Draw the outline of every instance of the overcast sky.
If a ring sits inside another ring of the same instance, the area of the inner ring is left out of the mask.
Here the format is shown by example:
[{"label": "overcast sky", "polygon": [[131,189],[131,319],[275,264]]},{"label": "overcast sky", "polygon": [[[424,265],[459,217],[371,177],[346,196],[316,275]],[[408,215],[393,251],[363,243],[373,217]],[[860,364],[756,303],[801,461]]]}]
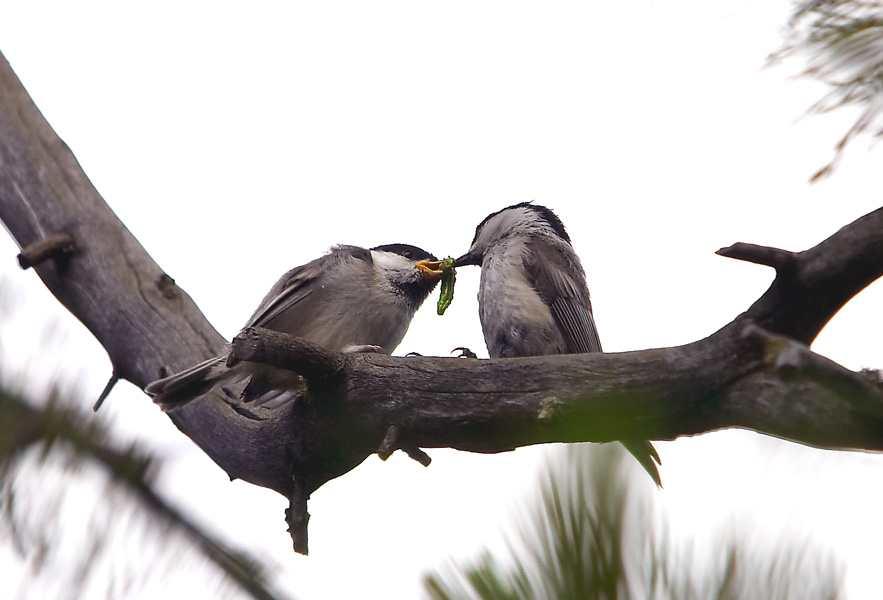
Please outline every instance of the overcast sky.
[{"label": "overcast sky", "polygon": [[[587,271],[599,331],[607,352],[685,344],[710,334],[751,305],[773,278],[769,269],[716,256],[714,250],[741,241],[803,251],[881,204],[879,154],[858,139],[833,178],[810,186],[809,177],[828,160],[856,113],[799,119],[825,88],[792,76],[799,65],[764,69],[766,55],[777,48],[790,4],[784,1],[492,2],[388,2],[257,3],[157,2],[141,6],[108,2],[0,2],[0,48],[52,126],[68,144],[103,197],[157,261],[192,297],[223,336],[233,337],[278,275],[338,244],[412,243],[442,256],[464,253],[481,218],[509,204],[529,200],[554,208],[566,225]],[[493,457],[435,450],[428,470],[397,454],[384,464],[376,457],[315,493],[310,502],[310,557],[294,556],[283,520],[284,500],[275,493],[228,479],[134,387],[121,384],[106,404],[121,436],[138,437],[170,462],[162,490],[197,518],[277,565],[276,584],[303,599],[416,597],[422,571],[496,543],[513,509],[531,488],[546,451],[532,448]],[[812,537],[847,561],[850,598],[877,598],[883,460],[877,455],[817,451],[737,430],[659,444],[665,490],[658,493],[678,535],[707,537],[734,523],[745,530]],[[815,342],[814,349],[851,368],[883,367],[883,291],[878,283],[850,303]],[[463,344],[485,355],[475,300],[479,270],[462,269],[452,307],[440,318],[428,302],[397,352],[443,355]],[[89,334],[72,325],[64,369],[81,375],[95,398],[111,373],[105,353]],[[30,320],[68,319],[32,273],[16,271],[14,243],[5,240],[1,273],[27,293]],[[166,598],[190,597],[187,576],[178,576],[161,591]],[[21,324],[22,347],[36,343]]]}]

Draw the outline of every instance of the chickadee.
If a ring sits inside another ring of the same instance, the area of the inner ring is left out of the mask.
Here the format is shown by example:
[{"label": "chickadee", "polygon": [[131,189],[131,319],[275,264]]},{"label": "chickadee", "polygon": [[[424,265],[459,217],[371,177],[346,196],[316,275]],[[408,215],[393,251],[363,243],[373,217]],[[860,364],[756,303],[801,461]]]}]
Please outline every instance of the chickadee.
[{"label": "chickadee", "polygon": [[[481,265],[481,278],[478,296],[480,319],[490,358],[533,356],[598,352],[602,351],[594,320],[584,271],[561,221],[549,208],[529,203],[521,203],[503,209],[490,215],[479,224],[468,253],[455,260],[454,266]],[[662,486],[656,463],[661,464],[655,448],[647,441],[626,441],[622,444],[635,456],[657,484]]]},{"label": "chickadee", "polygon": [[[404,244],[391,244],[368,249],[355,246],[336,246],[326,255],[289,271],[276,282],[244,327],[262,327],[304,338],[333,351],[348,352],[368,350],[390,354],[402,340],[416,311],[439,281],[440,273],[425,267],[423,263],[437,260],[433,255],[417,247]],[[186,370],[148,384],[145,389],[164,410],[176,408],[206,393],[217,384],[231,385],[246,382],[240,396],[243,401],[263,403],[298,385],[301,379],[293,372],[245,361],[228,367],[225,354],[207,360]]]}]

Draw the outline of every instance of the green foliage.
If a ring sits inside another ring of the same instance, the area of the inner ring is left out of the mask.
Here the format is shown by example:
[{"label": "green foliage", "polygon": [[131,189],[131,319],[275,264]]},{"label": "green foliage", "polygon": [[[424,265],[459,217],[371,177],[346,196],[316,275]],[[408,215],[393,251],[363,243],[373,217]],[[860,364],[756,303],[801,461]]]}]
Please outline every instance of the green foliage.
[{"label": "green foliage", "polygon": [[[84,415],[55,399],[38,409],[0,388],[0,529],[5,527],[14,546],[34,575],[49,573],[63,585],[53,585],[61,597],[94,597],[96,587],[107,585],[107,597],[119,597],[120,589],[131,585],[111,585],[106,572],[123,566],[102,564],[102,559],[119,556],[119,537],[141,537],[135,568],[127,578],[144,569],[157,576],[173,569],[194,550],[212,563],[226,578],[249,596],[269,600],[275,597],[267,588],[262,570],[254,560],[232,550],[188,520],[154,491],[152,483],[157,464],[137,447],[117,448],[97,419]],[[79,495],[92,496],[81,500],[79,509],[68,505]],[[74,510],[74,523],[61,517]],[[100,490],[89,488],[97,484]]]},{"label": "green foliage", "polygon": [[789,22],[785,45],[770,58],[773,63],[795,55],[806,56],[808,65],[803,74],[825,83],[833,89],[810,109],[810,113],[825,113],[841,107],[855,105],[864,111],[836,145],[834,158],[812,177],[813,181],[830,175],[836,167],[848,143],[862,133],[871,132],[874,137],[883,136],[883,3],[857,0],[801,0],[796,3],[794,15]]},{"label": "green foliage", "polygon": [[700,599],[743,600],[762,598],[816,600],[841,598],[843,568],[807,543],[781,543],[771,551],[753,549],[735,537],[704,550],[697,561],[690,547],[677,547],[652,514],[650,496],[643,497],[630,487],[630,471],[623,466],[624,452],[614,444],[599,446],[585,444],[569,446],[552,465],[542,482],[538,502],[518,518],[515,527],[518,535],[509,541],[509,556],[504,558],[485,552],[471,565],[461,565],[425,576],[425,588],[433,600],[526,600],[550,598],[560,600]]},{"label": "green foliage", "polygon": [[[0,367],[0,539],[16,556],[26,575],[14,597],[119,598],[139,596],[142,590],[187,567],[189,575],[200,572],[219,582],[218,590],[204,590],[212,597],[249,597],[270,600],[277,597],[268,589],[265,573],[256,560],[231,549],[185,517],[156,492],[153,483],[162,465],[140,447],[114,442],[104,418],[78,407],[88,406],[58,378],[55,372],[35,358],[30,364],[11,366],[6,352]],[[20,304],[0,279],[0,340],[9,344],[8,331],[12,323],[21,323]],[[31,323],[31,334],[41,337],[41,347],[51,356],[54,345],[60,343],[52,325],[42,332],[40,323]],[[12,594],[15,586],[6,580],[2,589]],[[5,371],[14,370],[27,375],[6,376]]]}]

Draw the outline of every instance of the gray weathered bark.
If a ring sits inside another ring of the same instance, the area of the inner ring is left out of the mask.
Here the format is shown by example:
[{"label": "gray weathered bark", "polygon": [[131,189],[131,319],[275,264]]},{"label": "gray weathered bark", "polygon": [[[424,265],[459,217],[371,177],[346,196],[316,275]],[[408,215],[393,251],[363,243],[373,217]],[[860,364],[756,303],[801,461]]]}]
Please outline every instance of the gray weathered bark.
[{"label": "gray weathered bark", "polygon": [[[280,492],[293,500],[288,520],[299,551],[306,550],[306,498],[323,483],[348,471],[373,452],[403,448],[420,462],[428,462],[420,447],[448,447],[480,452],[498,452],[525,445],[558,441],[606,441],[620,439],[671,439],[727,427],[743,427],[811,445],[834,448],[883,450],[883,393],[875,379],[848,371],[806,348],[841,305],[883,274],[883,208],[854,222],[814,248],[800,254],[739,244],[720,253],[776,267],[778,276],[768,291],[747,311],[713,336],[685,346],[636,352],[491,360],[471,360],[333,355],[301,341],[258,329],[245,332],[233,343],[237,357],[286,364],[312,378],[308,402],[298,402],[257,417],[216,393],[169,414],[172,421],[230,475]],[[85,324],[108,351],[117,376],[142,387],[168,370],[177,370],[220,352],[225,344],[187,295],[159,268],[99,196],[69,150],[43,118],[4,59],[0,61],[0,218],[23,250],[23,265],[32,264],[51,292]]]},{"label": "gray weathered bark", "polygon": [[[189,297],[156,264],[100,197],[66,145],[60,140],[37,109],[4,58],[0,57],[0,219],[21,248],[30,248],[49,237],[64,234],[73,239],[73,248],[33,266],[50,291],[92,332],[109,353],[116,376],[142,387],[168,369],[175,371],[220,352],[226,341],[213,329]],[[285,461],[286,432],[290,430],[285,414],[260,423],[240,416],[226,402],[199,401],[169,417],[232,477],[239,477],[288,495],[291,488],[291,477]]]}]

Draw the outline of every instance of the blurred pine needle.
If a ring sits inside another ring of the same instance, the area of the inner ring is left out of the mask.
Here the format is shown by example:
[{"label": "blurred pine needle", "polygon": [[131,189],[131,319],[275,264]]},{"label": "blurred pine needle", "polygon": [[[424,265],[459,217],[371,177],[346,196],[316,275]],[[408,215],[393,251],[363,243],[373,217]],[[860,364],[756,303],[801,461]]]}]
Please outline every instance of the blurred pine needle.
[{"label": "blurred pine needle", "polygon": [[844,567],[805,540],[782,541],[773,550],[758,550],[736,536],[722,537],[716,547],[705,549],[697,561],[691,546],[677,546],[655,517],[650,495],[643,496],[631,487],[631,463],[623,463],[626,455],[616,444],[597,445],[581,444],[567,446],[550,465],[541,483],[536,504],[517,517],[508,544],[508,556],[495,556],[486,551],[472,563],[458,563],[425,576],[425,590],[433,600],[522,600],[545,599],[568,600],[644,600],[679,599],[754,600],[765,597],[780,600],[817,600],[842,598]]},{"label": "blurred pine needle", "polygon": [[808,109],[810,114],[826,113],[842,107],[853,106],[860,108],[862,112],[843,137],[837,142],[833,159],[813,175],[811,181],[815,182],[832,174],[841,160],[846,147],[855,137],[868,132],[876,139],[883,136],[883,4],[877,1],[847,0],[798,0],[787,27],[783,46],[770,56],[769,64],[776,64],[790,57],[801,56],[806,58],[807,64],[801,75],[821,81],[830,87],[831,91]]},{"label": "blurred pine needle", "polygon": [[[266,572],[258,561],[227,546],[182,514],[155,491],[154,482],[162,465],[144,449],[114,441],[105,417],[87,410],[88,404],[68,381],[71,373],[64,373],[57,358],[71,352],[64,337],[56,321],[42,322],[22,314],[27,308],[8,281],[0,279],[0,348],[15,348],[16,340],[10,326],[30,323],[30,335],[38,336],[44,353],[10,367],[8,351],[0,359],[0,538],[18,557],[27,572],[15,597],[106,598],[138,597],[146,585],[158,585],[176,570],[189,566],[207,569],[223,584],[211,597],[228,596],[272,600],[280,597],[268,588]],[[4,589],[11,592],[11,582],[5,582]],[[225,585],[228,593],[220,594]]]}]

